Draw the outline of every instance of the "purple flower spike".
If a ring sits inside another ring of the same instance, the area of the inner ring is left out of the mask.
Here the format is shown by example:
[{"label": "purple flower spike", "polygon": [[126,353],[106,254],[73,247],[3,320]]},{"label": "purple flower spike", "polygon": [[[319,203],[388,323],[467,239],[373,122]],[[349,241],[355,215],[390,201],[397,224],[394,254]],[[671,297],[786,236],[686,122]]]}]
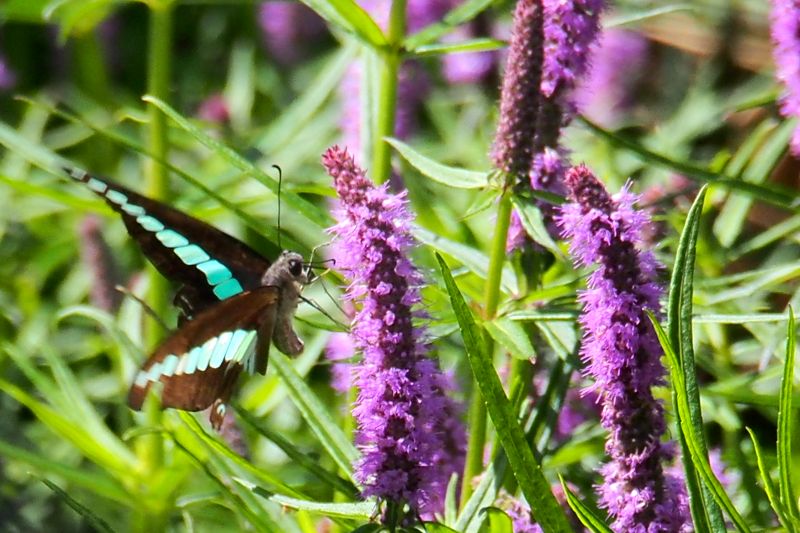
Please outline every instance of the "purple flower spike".
[{"label": "purple flower spike", "polygon": [[356,467],[356,478],[365,486],[364,495],[408,503],[413,512],[434,512],[441,509],[444,491],[451,473],[460,471],[463,455],[464,431],[460,424],[456,406],[445,394],[450,382],[429,356],[423,332],[413,321],[421,314],[413,309],[421,300],[419,289],[423,279],[406,255],[412,244],[410,233],[411,218],[404,194],[389,194],[386,185],[375,186],[344,149],[334,146],[323,155],[322,163],[333,180],[342,206],[335,213],[338,224],[331,229],[344,253],[338,266],[350,278],[347,299],[362,305],[353,320],[351,332],[356,346],[363,354],[363,360],[354,370],[354,380],[359,392],[353,413],[358,423],[357,442],[364,456]]},{"label": "purple flower spike", "polygon": [[[540,90],[540,107],[538,111],[533,162],[530,171],[530,178],[534,188],[560,194],[566,193],[563,184],[565,164],[562,160],[567,151],[560,146],[561,130],[572,121],[576,112],[573,94],[577,81],[585,74],[588,67],[591,47],[599,32],[599,18],[605,4],[604,0],[543,0],[544,12],[543,34],[544,48]],[[549,216],[552,210],[548,208],[544,215]]]},{"label": "purple flower spike", "polygon": [[[774,46],[773,52],[776,68],[776,76],[784,88],[780,103],[781,114],[787,118],[800,118],[800,2],[796,0],[772,0],[772,8],[770,16],[772,41]],[[800,126],[795,129],[791,142],[791,150],[793,155],[800,157]]]},{"label": "purple flower spike", "polygon": [[595,40],[599,31],[599,16],[605,4],[604,0],[544,0],[545,18],[544,29],[545,49],[541,90],[546,97],[559,96],[575,88],[576,82],[587,70],[591,45]]},{"label": "purple flower spike", "polygon": [[543,16],[541,2],[536,0],[520,0],[516,6],[508,55],[501,93],[500,116],[491,157],[496,168],[515,176],[526,175],[530,169],[539,105],[539,88],[541,81]]},{"label": "purple flower spike", "polygon": [[609,432],[605,449],[611,460],[600,469],[605,481],[599,488],[600,502],[613,518],[615,531],[669,532],[690,530],[685,490],[682,479],[665,473],[664,466],[672,457],[671,450],[660,441],[665,429],[663,406],[652,395],[651,387],[663,384],[665,371],[660,361],[662,351],[645,311],[658,312],[661,289],[654,280],[658,264],[651,253],[638,250],[643,227],[649,223],[649,216],[632,208],[636,197],[625,190],[613,198],[586,166],[570,168],[566,175],[566,185],[574,202],[563,207],[559,223],[570,242],[570,249],[579,266],[598,265],[587,281],[588,289],[579,296],[584,308],[580,320],[584,332],[582,354],[587,372],[595,381],[593,388],[602,403],[601,423]]},{"label": "purple flower spike", "polygon": [[114,288],[120,281],[114,257],[104,239],[101,231],[102,223],[96,216],[86,216],[79,225],[79,232],[81,239],[81,259],[84,267],[89,273],[92,279],[90,301],[94,306],[108,312],[116,312],[121,302],[121,293]]}]

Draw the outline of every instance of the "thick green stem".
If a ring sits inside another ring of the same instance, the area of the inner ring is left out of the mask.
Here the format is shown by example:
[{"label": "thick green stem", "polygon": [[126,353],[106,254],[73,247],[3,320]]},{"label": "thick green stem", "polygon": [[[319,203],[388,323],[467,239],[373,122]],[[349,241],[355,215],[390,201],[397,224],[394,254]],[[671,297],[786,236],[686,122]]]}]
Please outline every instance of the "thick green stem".
[{"label": "thick green stem", "polygon": [[[485,310],[484,315],[486,319],[493,319],[496,315],[499,301],[502,270],[506,257],[505,248],[510,221],[512,205],[508,193],[503,193],[499,200],[495,234],[492,243],[489,270],[485,291]],[[471,480],[483,470],[483,455],[486,438],[486,407],[476,387],[474,387],[470,408],[469,425],[469,439],[461,492],[461,505],[464,505],[472,493]],[[486,345],[488,350],[493,351],[493,342],[487,337]]]},{"label": "thick green stem", "polygon": [[375,143],[373,149],[372,176],[377,183],[385,183],[391,175],[391,148],[384,138],[391,137],[394,133],[397,101],[398,74],[401,61],[401,44],[405,34],[406,0],[394,0],[392,4],[387,35],[389,43],[388,47],[378,52],[381,62],[378,92],[378,104],[375,135]]},{"label": "thick green stem", "polygon": [[[168,103],[171,63],[172,6],[170,2],[153,2],[150,7],[149,53],[148,62],[148,93]],[[153,157],[147,164],[146,179],[146,192],[150,197],[160,201],[167,201],[169,197],[169,187],[167,170],[159,161],[168,161],[168,136],[166,116],[154,106],[149,106],[148,111],[148,145]],[[147,302],[157,315],[162,317],[166,315],[169,308],[168,295],[168,286],[165,279],[152,266],[149,270],[149,291]],[[145,338],[152,343],[157,342],[164,333],[156,322],[150,320]]]},{"label": "thick green stem", "polygon": [[[169,89],[171,68],[172,16],[172,0],[153,1],[149,3],[150,13],[148,72],[148,93],[164,101],[169,102]],[[166,117],[153,105],[148,110],[148,146],[153,158],[147,163],[145,189],[149,196],[160,201],[167,201],[169,197],[169,186],[166,168],[157,161],[168,161],[169,144]],[[156,432],[138,437],[135,447],[144,479],[154,479],[163,468],[163,437]],[[155,505],[142,505],[134,526],[140,531],[158,532],[166,529],[169,502],[161,502]],[[169,308],[167,281],[152,266],[148,269],[149,289],[146,301],[158,316],[165,316]],[[157,427],[161,425],[161,411],[156,398],[151,394],[144,409],[148,426]],[[148,321],[145,337],[152,346],[160,340],[164,332],[155,321]]]},{"label": "thick green stem", "polygon": [[500,198],[497,211],[496,230],[492,244],[488,276],[484,294],[485,304],[485,318],[490,319],[495,317],[499,302],[502,271],[506,258],[506,245],[511,216],[512,206],[509,195],[506,191]]},{"label": "thick green stem", "polygon": [[95,32],[88,32],[73,38],[73,55],[77,84],[91,97],[103,104],[108,104],[110,100],[111,90],[109,86],[105,60]]},{"label": "thick green stem", "polygon": [[[109,84],[109,79],[104,55],[95,31],[90,31],[74,37],[72,41],[72,56],[74,67],[74,78],[76,85],[92,99],[103,107],[109,106],[112,101],[112,90]],[[97,172],[105,173],[112,172],[119,148],[108,139],[101,136],[96,136],[92,139],[91,147],[87,146],[82,149],[81,157],[88,167],[93,169]]]}]

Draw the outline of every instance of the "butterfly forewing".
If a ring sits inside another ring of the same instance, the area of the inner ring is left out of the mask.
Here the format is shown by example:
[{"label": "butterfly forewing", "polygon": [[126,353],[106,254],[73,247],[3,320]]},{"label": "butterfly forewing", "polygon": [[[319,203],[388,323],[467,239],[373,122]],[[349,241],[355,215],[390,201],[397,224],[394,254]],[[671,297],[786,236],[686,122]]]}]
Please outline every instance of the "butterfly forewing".
[{"label": "butterfly forewing", "polygon": [[273,286],[266,286],[233,296],[200,313],[164,341],[145,363],[137,375],[129,393],[128,404],[135,409],[140,409],[147,393],[154,383],[161,383],[161,406],[193,411],[205,409],[219,399],[223,403],[229,399],[236,381],[242,370],[265,374],[269,347],[278,307],[279,289]]},{"label": "butterfly forewing", "polygon": [[217,302],[257,287],[261,285],[261,277],[270,265],[269,261],[245,244],[225,233],[207,224],[166,205],[140,195],[122,186],[77,170],[69,170],[69,175],[74,179],[82,182],[95,193],[104,198],[111,207],[121,215],[130,235],[136,240],[148,258],[165,277],[185,286],[177,293],[175,304],[188,316],[193,316]]}]

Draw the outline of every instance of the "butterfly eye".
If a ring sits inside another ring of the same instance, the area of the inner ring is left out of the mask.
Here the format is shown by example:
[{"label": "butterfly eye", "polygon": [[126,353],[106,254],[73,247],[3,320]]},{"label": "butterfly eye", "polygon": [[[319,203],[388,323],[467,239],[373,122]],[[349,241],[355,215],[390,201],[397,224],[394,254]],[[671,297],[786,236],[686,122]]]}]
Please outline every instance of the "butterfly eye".
[{"label": "butterfly eye", "polygon": [[301,275],[302,271],[302,265],[300,261],[295,260],[291,260],[289,264],[289,270],[292,275],[296,277]]}]

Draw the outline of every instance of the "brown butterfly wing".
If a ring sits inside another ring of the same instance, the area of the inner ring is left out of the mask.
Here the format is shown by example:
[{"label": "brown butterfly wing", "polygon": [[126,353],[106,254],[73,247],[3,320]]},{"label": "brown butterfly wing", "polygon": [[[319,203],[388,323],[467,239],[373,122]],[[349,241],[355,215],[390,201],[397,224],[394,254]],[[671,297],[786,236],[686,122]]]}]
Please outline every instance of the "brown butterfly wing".
[{"label": "brown butterfly wing", "polygon": [[184,286],[176,296],[175,303],[189,318],[217,302],[246,290],[253,289],[261,285],[261,277],[270,265],[269,261],[244,243],[206,223],[189,216],[174,208],[141,195],[125,187],[77,170],[68,170],[70,177],[85,184],[91,190],[103,198],[112,209],[120,214],[129,233],[137,242],[148,259],[167,278]]},{"label": "brown butterfly wing", "polygon": [[162,406],[194,411],[205,409],[218,400],[225,402],[229,399],[239,375],[243,369],[265,373],[270,341],[275,322],[279,298],[279,288],[271,286],[258,288],[229,298],[202,312],[166,339],[142,366],[130,390],[128,402],[133,409],[139,410],[149,390],[156,383],[160,383]]}]

